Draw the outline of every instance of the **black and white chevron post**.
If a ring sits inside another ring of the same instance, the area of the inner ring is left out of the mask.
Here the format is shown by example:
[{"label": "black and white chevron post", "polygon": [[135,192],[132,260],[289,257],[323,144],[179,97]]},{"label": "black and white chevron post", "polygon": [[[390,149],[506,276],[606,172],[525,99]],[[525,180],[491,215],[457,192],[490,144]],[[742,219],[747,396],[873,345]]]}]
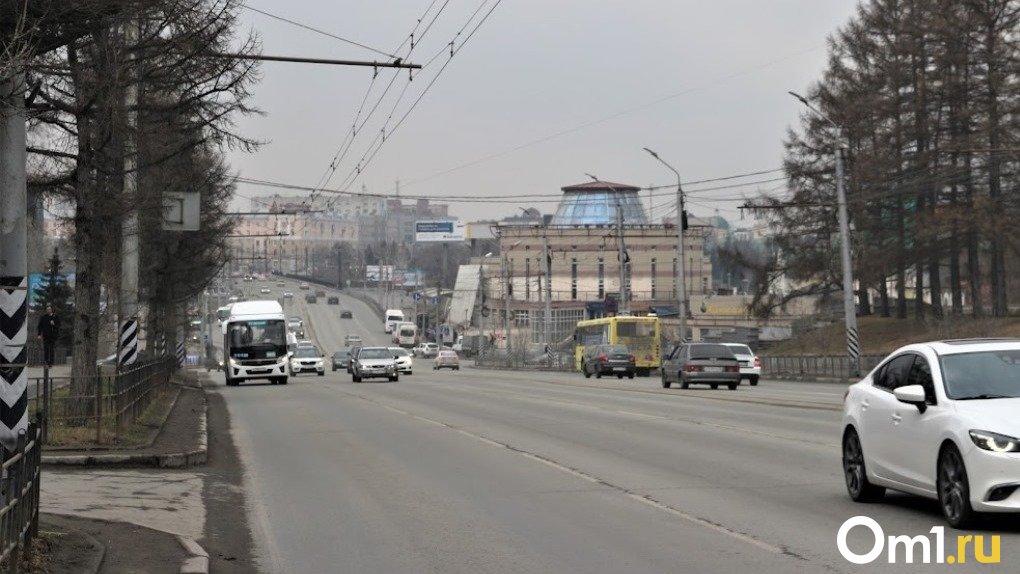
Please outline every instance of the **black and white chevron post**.
[{"label": "black and white chevron post", "polygon": [[155,351],[157,357],[164,357],[166,354],[166,341],[165,336],[160,334],[156,341],[156,347]]},{"label": "black and white chevron post", "polygon": [[14,450],[19,432],[27,430],[28,423],[27,408],[27,301],[28,288],[27,277],[0,277],[0,443],[9,450]]},{"label": "black and white chevron post", "polygon": [[128,320],[122,325],[119,342],[120,348],[118,360],[118,365],[121,370],[134,364],[137,358],[138,336],[138,323],[137,319],[133,318]]},{"label": "black and white chevron post", "polygon": [[176,354],[178,362],[178,366],[182,368],[185,364],[186,355],[185,354],[185,347],[183,342],[178,342],[176,350]]}]

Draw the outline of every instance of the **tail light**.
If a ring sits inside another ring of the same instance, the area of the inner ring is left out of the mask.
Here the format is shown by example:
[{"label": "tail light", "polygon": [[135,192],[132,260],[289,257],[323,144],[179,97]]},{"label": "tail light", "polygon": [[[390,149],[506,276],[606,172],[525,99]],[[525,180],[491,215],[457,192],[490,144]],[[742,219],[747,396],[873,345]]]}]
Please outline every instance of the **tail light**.
[{"label": "tail light", "polygon": [[733,365],[735,366],[725,366],[724,369],[725,372],[739,372],[739,366]]},{"label": "tail light", "polygon": [[688,372],[701,372],[704,370],[702,365],[690,365],[690,364],[685,366],[685,371]]},{"label": "tail light", "polygon": [[754,359],[754,367],[757,368],[761,368],[761,360],[760,358],[756,356]]},{"label": "tail light", "polygon": [[604,354],[598,357],[599,362],[603,363],[607,363],[608,361],[608,356]]}]

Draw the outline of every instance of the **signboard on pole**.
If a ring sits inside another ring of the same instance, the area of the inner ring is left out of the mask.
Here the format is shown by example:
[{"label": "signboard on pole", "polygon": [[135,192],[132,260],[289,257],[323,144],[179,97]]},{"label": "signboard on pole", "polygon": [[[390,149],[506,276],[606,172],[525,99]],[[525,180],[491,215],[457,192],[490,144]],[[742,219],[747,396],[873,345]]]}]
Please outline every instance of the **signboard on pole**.
[{"label": "signboard on pole", "polygon": [[458,221],[448,220],[438,220],[434,221],[419,221],[415,222],[415,242],[460,242],[465,240],[465,228],[464,223]]}]

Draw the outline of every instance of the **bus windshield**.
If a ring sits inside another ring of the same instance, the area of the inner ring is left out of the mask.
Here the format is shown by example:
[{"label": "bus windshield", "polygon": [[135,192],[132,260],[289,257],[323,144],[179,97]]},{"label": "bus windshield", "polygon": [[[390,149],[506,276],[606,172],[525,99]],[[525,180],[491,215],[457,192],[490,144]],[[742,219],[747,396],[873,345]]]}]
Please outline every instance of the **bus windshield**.
[{"label": "bus windshield", "polygon": [[276,358],[284,356],[287,350],[286,331],[284,320],[250,320],[230,322],[225,340],[229,348],[230,357],[242,359],[257,359]]}]

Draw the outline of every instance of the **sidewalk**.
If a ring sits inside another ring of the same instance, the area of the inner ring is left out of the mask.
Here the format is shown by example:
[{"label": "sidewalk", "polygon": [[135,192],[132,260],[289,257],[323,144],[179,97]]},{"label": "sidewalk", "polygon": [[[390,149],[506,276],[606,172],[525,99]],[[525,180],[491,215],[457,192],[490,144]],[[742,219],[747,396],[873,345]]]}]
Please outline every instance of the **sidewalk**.
[{"label": "sidewalk", "polygon": [[[48,544],[49,572],[111,573],[128,572],[204,573],[209,571],[209,555],[195,540],[202,538],[207,516],[203,494],[205,473],[195,470],[162,470],[169,467],[204,464],[207,458],[207,406],[204,388],[181,385],[178,397],[150,445],[139,449],[80,450],[46,449],[43,455],[41,538]],[[200,385],[204,376],[192,370],[187,377]]]}]

